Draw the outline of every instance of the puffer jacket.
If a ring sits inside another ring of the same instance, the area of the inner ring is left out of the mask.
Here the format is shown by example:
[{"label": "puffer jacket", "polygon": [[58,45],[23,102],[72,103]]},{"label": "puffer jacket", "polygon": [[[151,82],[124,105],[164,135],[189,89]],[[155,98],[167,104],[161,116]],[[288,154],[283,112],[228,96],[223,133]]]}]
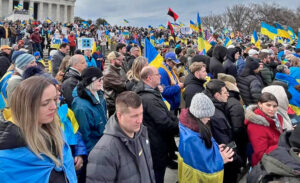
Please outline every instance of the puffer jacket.
[{"label": "puffer jacket", "polygon": [[[117,119],[116,114],[110,117],[105,128],[104,134],[90,154],[87,167],[87,174],[86,183],[94,183],[103,182],[112,183],[116,182],[121,183],[127,183],[131,182],[142,183],[155,183],[154,173],[152,165],[152,161],[148,136],[147,129],[145,126],[141,125],[139,132],[137,132],[133,138],[129,138],[123,131],[120,127]],[[143,168],[147,167],[148,172],[149,176],[141,176],[142,168]],[[138,158],[142,155],[145,157],[145,161],[141,161],[142,158]]]},{"label": "puffer jacket", "polygon": [[74,89],[78,83],[81,79],[81,76],[79,72],[71,67],[70,67],[66,73],[63,79],[62,84],[62,94],[65,99],[65,101],[68,105],[69,109],[70,108],[72,107],[72,103],[73,99],[72,93]]},{"label": "puffer jacket", "polygon": [[72,109],[78,122],[79,126],[79,131],[89,153],[96,144],[103,134],[104,129],[107,122],[107,112],[106,103],[102,91],[98,91],[98,94],[100,101],[97,100],[88,89],[79,87],[74,87],[73,94],[74,99],[72,105]]},{"label": "puffer jacket", "polygon": [[297,154],[299,153],[300,149],[295,147],[291,147],[289,142],[289,138],[291,134],[291,130],[287,132],[283,133],[280,137],[279,143],[277,148],[269,154],[265,154],[262,159],[262,160],[258,165],[254,167],[250,173],[247,178],[247,183],[262,183],[272,181],[295,183],[300,183],[300,158]]},{"label": "puffer jacket", "polygon": [[200,93],[205,90],[204,86],[204,82],[205,84],[206,80],[201,80],[197,78],[191,73],[189,74],[191,78],[187,84],[185,82],[185,90],[183,96],[184,99],[186,104],[186,108],[190,107],[191,101],[193,97],[196,93]]},{"label": "puffer jacket", "polygon": [[261,69],[260,74],[264,83],[265,86],[267,86],[271,84],[274,78],[274,74],[272,70],[272,68],[270,68],[269,64],[264,63],[263,66],[264,64],[262,71]]},{"label": "puffer jacket", "polygon": [[211,73],[214,79],[216,79],[219,72],[220,73],[225,73],[225,72],[224,68],[222,64],[226,55],[227,55],[227,49],[225,47],[221,46],[216,46],[213,51],[212,58],[210,60],[209,68],[209,72]]},{"label": "puffer jacket", "polygon": [[253,148],[252,160],[251,165],[253,166],[257,165],[263,156],[264,153],[269,153],[275,149],[277,148],[277,146],[279,139],[280,135],[282,132],[283,121],[282,117],[278,114],[277,113],[277,118],[279,122],[280,126],[280,129],[277,128],[275,124],[274,120],[266,116],[266,114],[261,111],[262,110],[257,107],[257,105],[251,105],[247,107],[245,117],[245,123],[247,126],[247,128],[249,140]]},{"label": "puffer jacket", "polygon": [[229,48],[227,54],[227,60],[224,62],[223,66],[226,74],[228,74],[234,76],[236,79],[237,75],[237,68],[235,62],[236,62],[235,58],[235,54],[239,51],[235,48]]},{"label": "puffer jacket", "polygon": [[125,85],[125,78],[122,77],[120,72],[122,68],[118,68],[112,65],[110,65],[107,72],[104,73],[103,80],[103,85],[105,96],[105,97],[107,104],[108,111],[110,115],[111,116],[115,111],[115,100],[118,94],[119,94],[126,90]]},{"label": "puffer jacket", "polygon": [[240,91],[241,96],[246,106],[250,105],[251,104],[256,104],[261,94],[261,91],[263,87],[263,84],[260,79],[259,76],[255,75],[252,75],[242,76],[241,75],[237,77],[237,85]]}]

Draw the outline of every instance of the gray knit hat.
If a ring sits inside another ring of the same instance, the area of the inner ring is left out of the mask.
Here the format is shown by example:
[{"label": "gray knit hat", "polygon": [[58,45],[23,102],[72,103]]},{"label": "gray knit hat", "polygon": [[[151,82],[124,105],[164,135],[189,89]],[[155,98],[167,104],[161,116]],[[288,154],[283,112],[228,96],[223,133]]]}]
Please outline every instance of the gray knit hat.
[{"label": "gray knit hat", "polygon": [[206,95],[202,93],[199,93],[195,95],[194,96],[192,99],[191,104],[189,108],[189,110],[196,118],[200,118],[199,119],[213,116],[215,112],[215,107],[212,101]]},{"label": "gray knit hat", "polygon": [[20,55],[19,55],[16,60],[15,62],[15,66],[19,69],[24,70],[27,65],[33,61],[35,61],[35,57],[34,56],[30,54],[25,53]]}]

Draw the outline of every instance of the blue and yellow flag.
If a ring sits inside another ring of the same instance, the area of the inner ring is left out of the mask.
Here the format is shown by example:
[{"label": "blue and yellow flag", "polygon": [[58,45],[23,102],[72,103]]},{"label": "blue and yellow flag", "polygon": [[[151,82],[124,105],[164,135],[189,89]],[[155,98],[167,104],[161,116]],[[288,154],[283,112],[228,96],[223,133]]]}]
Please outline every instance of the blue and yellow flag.
[{"label": "blue and yellow flag", "polygon": [[124,23],[128,24],[130,22],[128,20],[124,19]]},{"label": "blue and yellow flag", "polygon": [[275,23],[276,29],[277,27],[278,37],[286,38],[291,40],[292,39],[290,35],[288,33],[279,23]]},{"label": "blue and yellow flag", "polygon": [[19,11],[20,10],[23,9],[23,5],[19,3],[18,6]]},{"label": "blue and yellow flag", "polygon": [[88,22],[84,21],[83,23],[82,21],[83,26],[85,27],[89,27],[90,26]]},{"label": "blue and yellow flag", "polygon": [[227,46],[232,45],[232,40],[228,37],[227,36],[224,43],[224,47],[229,47]]},{"label": "blue and yellow flag", "polygon": [[190,28],[195,31],[198,31],[197,26],[191,19],[190,21]]},{"label": "blue and yellow flag", "polygon": [[268,36],[270,39],[274,40],[278,33],[276,28],[272,26],[267,24],[268,23],[262,22],[261,25],[261,34]]},{"label": "blue and yellow flag", "polygon": [[167,28],[163,25],[161,24],[160,23],[159,28],[163,30]]},{"label": "blue and yellow flag", "polygon": [[199,12],[197,13],[198,33],[199,33],[198,36],[198,48],[200,52],[204,55],[206,55],[206,51],[207,51],[205,48],[205,41],[204,41],[205,39],[203,35],[202,24],[201,25],[201,20]]},{"label": "blue and yellow flag", "polygon": [[47,24],[48,23],[49,24],[53,22],[48,16],[46,19]]},{"label": "blue and yellow flag", "polygon": [[254,29],[253,34],[251,38],[251,44],[252,42],[255,46],[256,47],[259,49],[261,49],[260,44],[260,40],[258,38],[256,29],[255,31]]},{"label": "blue and yellow flag", "polygon": [[292,40],[298,39],[297,36],[291,27],[289,25],[288,30],[288,34],[291,36]]},{"label": "blue and yellow flag", "polygon": [[[300,48],[300,40],[298,39],[298,44],[297,42],[296,48]],[[299,39],[300,37],[300,32],[298,32],[298,37]]]},{"label": "blue and yellow flag", "polygon": [[157,68],[158,68],[162,65],[163,61],[163,58],[158,52],[148,39],[146,37],[145,42],[145,56],[148,60],[148,64]]}]

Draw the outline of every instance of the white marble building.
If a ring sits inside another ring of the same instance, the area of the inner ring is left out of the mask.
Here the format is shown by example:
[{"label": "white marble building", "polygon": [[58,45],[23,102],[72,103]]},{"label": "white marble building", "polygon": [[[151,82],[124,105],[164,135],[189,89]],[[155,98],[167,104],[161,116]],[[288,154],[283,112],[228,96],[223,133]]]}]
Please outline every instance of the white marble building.
[{"label": "white marble building", "polygon": [[74,20],[74,11],[75,1],[77,0],[0,0],[0,19],[5,19],[3,18],[7,17],[12,14],[16,7],[21,5],[21,9],[26,10],[28,10],[28,14],[30,14],[34,19],[41,20],[45,20],[48,16],[51,20],[66,23],[75,21]]}]

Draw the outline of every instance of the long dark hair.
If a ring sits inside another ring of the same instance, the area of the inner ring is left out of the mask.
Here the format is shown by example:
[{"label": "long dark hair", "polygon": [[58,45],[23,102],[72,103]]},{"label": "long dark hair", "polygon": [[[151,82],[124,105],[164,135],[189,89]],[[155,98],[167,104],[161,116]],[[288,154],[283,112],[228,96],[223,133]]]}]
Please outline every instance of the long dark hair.
[{"label": "long dark hair", "polygon": [[209,125],[205,125],[200,119],[196,117],[188,110],[190,116],[198,123],[199,127],[199,132],[201,137],[204,141],[206,147],[209,149],[212,147],[212,140],[211,142],[212,135]]}]

